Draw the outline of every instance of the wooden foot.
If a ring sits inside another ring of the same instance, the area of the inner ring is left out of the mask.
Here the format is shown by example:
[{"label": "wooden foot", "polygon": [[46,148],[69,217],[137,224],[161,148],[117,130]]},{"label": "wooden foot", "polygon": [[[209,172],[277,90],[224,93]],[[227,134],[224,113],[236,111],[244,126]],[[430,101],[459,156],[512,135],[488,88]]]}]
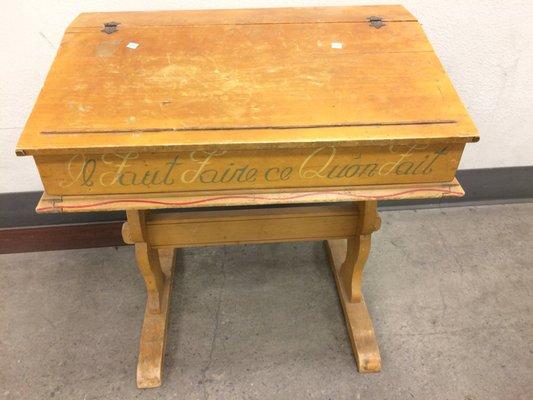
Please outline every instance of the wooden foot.
[{"label": "wooden foot", "polygon": [[159,260],[163,274],[163,287],[160,306],[160,312],[154,312],[148,297],[147,302],[144,320],[141,333],[139,357],[137,367],[137,386],[140,388],[151,388],[161,386],[162,376],[163,360],[165,349],[167,323],[170,303],[169,305],[172,288],[172,279],[176,253],[176,249],[161,249],[159,252]]},{"label": "wooden foot", "polygon": [[358,301],[351,301],[349,293],[345,290],[341,274],[341,267],[345,261],[347,254],[347,240],[330,240],[325,243],[330,259],[330,263],[336,283],[340,299],[344,313],[353,350],[359,372],[379,372],[381,369],[381,360],[377,343],[371,319],[368,312],[363,296],[359,291]]}]

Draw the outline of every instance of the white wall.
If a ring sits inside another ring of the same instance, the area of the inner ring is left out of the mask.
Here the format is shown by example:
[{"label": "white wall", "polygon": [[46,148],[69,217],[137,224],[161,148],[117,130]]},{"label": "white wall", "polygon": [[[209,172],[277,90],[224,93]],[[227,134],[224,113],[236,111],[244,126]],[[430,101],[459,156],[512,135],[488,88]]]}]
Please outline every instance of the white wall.
[{"label": "white wall", "polygon": [[[481,142],[467,146],[460,168],[479,168],[533,165],[533,29],[533,0],[527,0],[403,0],[403,4],[419,19],[480,131]],[[44,80],[65,28],[76,15],[84,11],[189,9],[202,8],[275,7],[291,6],[324,5],[386,4],[396,1],[351,0],[345,1],[279,0],[212,0],[208,1],[122,0],[1,0],[0,53],[0,192],[41,190],[41,185],[31,157],[14,157],[14,146]]]}]

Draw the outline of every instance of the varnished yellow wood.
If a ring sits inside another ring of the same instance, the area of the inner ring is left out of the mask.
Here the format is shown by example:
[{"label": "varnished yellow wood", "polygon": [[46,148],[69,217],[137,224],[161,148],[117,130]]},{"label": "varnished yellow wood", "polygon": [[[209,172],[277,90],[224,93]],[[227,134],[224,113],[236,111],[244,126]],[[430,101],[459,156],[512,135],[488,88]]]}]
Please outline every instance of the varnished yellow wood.
[{"label": "varnished yellow wood", "polygon": [[371,244],[371,233],[379,228],[380,224],[380,219],[377,213],[377,203],[375,200],[357,203],[359,214],[357,226],[355,228],[355,235],[348,237],[346,257],[338,272],[340,281],[343,287],[343,291],[350,302],[358,302],[362,301],[362,297],[361,286],[363,269],[369,255]]},{"label": "varnished yellow wood", "polygon": [[164,277],[161,271],[159,256],[157,250],[153,249],[151,245],[147,243],[142,242],[138,243],[135,243],[135,254],[138,266],[143,276],[146,285],[147,293],[147,307],[154,313],[160,313],[162,306],[161,304],[163,295]]},{"label": "varnished yellow wood", "polygon": [[[362,272],[370,249],[371,234],[381,225],[376,212],[376,200],[461,196],[465,193],[454,177],[466,143],[479,140],[477,131],[416,18],[400,6],[326,8],[89,13],[80,15],[67,29],[47,79],[17,145],[17,155],[33,155],[46,191],[36,211],[58,212],[127,210],[128,221],[123,228],[124,241],[135,244],[136,261],[146,283],[147,299],[137,372],[138,387],[160,386],[172,279],[174,247],[240,243],[328,239],[330,259],[359,371],[380,371],[381,362],[372,324],[361,291]],[[148,209],[334,202],[349,202],[353,205],[318,205],[302,208],[186,212],[148,215]],[[103,24],[112,21],[119,22],[115,33],[102,32]],[[375,15],[385,24],[378,28],[368,21]]]},{"label": "varnished yellow wood", "polygon": [[135,253],[138,267],[145,281],[147,292],[146,310],[141,335],[139,355],[137,370],[137,384],[139,388],[158,387],[161,383],[163,360],[166,338],[166,329],[170,304],[170,296],[172,288],[172,277],[175,258],[175,249],[169,249],[157,250],[153,248],[147,226],[147,211],[127,210],[128,224],[128,237],[135,246]]},{"label": "varnished yellow wood", "polygon": [[303,191],[285,190],[263,190],[252,194],[245,191],[223,191],[216,195],[208,194],[188,194],[184,193],[107,195],[81,196],[54,196],[44,193],[36,209],[38,213],[67,212],[107,211],[138,209],[156,209],[198,207],[221,206],[241,206],[278,204],[319,203],[328,203],[350,201],[409,199],[454,197],[460,197],[464,195],[464,190],[456,179],[450,182],[437,184],[424,184],[388,185],[360,187],[356,189],[334,188],[309,188]]},{"label": "varnished yellow wood", "polygon": [[147,212],[144,210],[126,210],[126,216],[130,226],[130,232],[129,236],[131,239],[131,243],[142,242],[148,242],[148,236],[146,230],[146,220]]},{"label": "varnished yellow wood", "polygon": [[371,244],[371,235],[358,235],[348,239],[346,259],[342,264],[338,273],[340,281],[343,287],[343,290],[346,295],[346,299],[351,302],[358,302],[362,301],[361,285],[363,269],[369,255]]},{"label": "varnished yellow wood", "polygon": [[[379,228],[380,221],[376,211],[376,200],[344,205],[329,205],[247,210],[204,211],[195,212],[158,214],[147,217],[141,213],[136,213],[124,227],[123,232],[124,240],[129,243],[134,243],[134,239],[147,239],[152,248],[172,248],[186,246],[298,240],[307,240],[323,238],[348,238],[348,247],[345,240],[329,240],[328,245],[333,271],[346,318],[350,337],[360,372],[375,372],[380,370],[381,363],[372,325],[361,291],[362,270],[370,249],[370,234]],[[147,366],[146,357],[140,356],[138,371],[138,387],[151,387],[160,385],[160,368],[152,365],[161,366],[164,346],[164,331],[152,335],[148,360],[151,366]],[[160,312],[154,313],[147,304],[145,325],[151,323],[146,321],[160,321],[155,324],[161,328],[168,306],[163,295]],[[131,222],[142,227],[141,231],[128,227]],[[165,278],[165,293],[168,282]],[[158,377],[153,378],[153,370]]]},{"label": "varnished yellow wood", "polygon": [[173,271],[176,257],[176,250],[172,249],[163,249],[158,251],[164,278],[160,312],[154,313],[147,303],[142,330],[141,333],[139,355],[137,367],[137,386],[140,388],[149,388],[161,386],[163,367],[163,361],[165,350],[168,317],[169,313],[172,284]]},{"label": "varnished yellow wood", "polygon": [[340,274],[340,269],[345,259],[347,252],[347,247],[346,240],[333,240],[326,242],[326,246],[330,259],[330,263],[337,286],[348,329],[348,333],[359,372],[379,372],[381,369],[381,359],[374,331],[373,325],[366,306],[363,296],[361,295],[360,301],[351,301],[346,292]]},{"label": "varnished yellow wood", "polygon": [[216,150],[168,153],[131,153],[55,155],[34,156],[46,191],[53,195],[82,195],[163,192],[217,192],[229,190],[246,190],[256,192],[263,189],[279,189],[315,187],[347,187],[390,184],[448,182],[454,178],[463,149],[463,144],[440,143],[428,145],[406,145],[343,147],[324,146],[306,149],[253,150],[237,151]]},{"label": "varnished yellow wood", "polygon": [[[358,220],[358,208],[352,204],[335,204],[329,205],[297,207],[232,210],[168,213],[153,215],[147,222],[146,229],[152,248],[202,246],[209,245],[303,241],[342,238],[354,236],[357,232]],[[128,222],[123,229],[123,236],[126,243],[133,243],[133,235]]]},{"label": "varnished yellow wood", "polygon": [[[167,256],[173,253],[175,247],[214,244],[225,244],[247,242],[262,242],[344,237],[349,237],[349,247],[347,252],[344,240],[329,240],[329,249],[335,278],[343,306],[356,359],[361,372],[379,371],[381,363],[372,325],[360,289],[361,273],[369,248],[363,244],[357,248],[356,241],[369,241],[371,232],[379,228],[379,218],[376,213],[376,201],[352,204],[244,210],[206,211],[149,215],[141,211],[128,211],[128,220],[123,229],[124,241],[136,244],[136,253],[140,247],[157,252],[156,247],[165,247],[167,257],[162,258],[161,269],[163,277],[159,309],[154,309],[149,293],[142,333],[137,375],[137,385],[142,388],[155,387],[161,385],[161,378],[172,275]],[[147,288],[153,287],[149,279],[159,262],[150,260],[143,267],[144,260],[138,256],[139,267],[145,276]],[[351,279],[347,286],[343,274]],[[342,257],[346,258],[340,267]]]},{"label": "varnished yellow wood", "polygon": [[[83,15],[67,30],[54,63],[17,147],[19,154],[63,154],[112,152],[118,149],[140,152],[194,150],[215,146],[225,149],[253,149],[313,147],[318,143],[337,146],[389,144],[391,140],[406,144],[436,142],[463,143],[477,139],[477,132],[417,21],[400,6],[377,6],[362,8],[356,7],[279,10],[222,11],[121,13]],[[116,32],[109,35],[100,31],[109,18],[121,23]],[[377,30],[366,19],[372,15],[383,16],[386,25]],[[136,49],[126,47],[131,41],[140,44]]]},{"label": "varnished yellow wood", "polygon": [[164,275],[162,271],[158,252],[151,245],[146,226],[146,211],[132,210],[128,210],[127,215],[128,221],[130,228],[129,232],[132,245],[135,244],[135,253],[137,264],[146,284],[147,294],[147,309],[154,313],[160,313],[162,309],[162,304],[164,293]]}]

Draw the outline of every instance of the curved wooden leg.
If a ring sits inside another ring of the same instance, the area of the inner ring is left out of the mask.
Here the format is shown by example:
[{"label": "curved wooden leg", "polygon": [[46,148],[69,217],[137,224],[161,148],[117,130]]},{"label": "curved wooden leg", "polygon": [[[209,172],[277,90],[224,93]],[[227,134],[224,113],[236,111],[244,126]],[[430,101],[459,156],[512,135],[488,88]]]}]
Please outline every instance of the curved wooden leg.
[{"label": "curved wooden leg", "polygon": [[370,251],[371,239],[371,234],[366,235],[359,235],[353,238],[347,239],[346,254],[345,259],[338,272],[345,293],[350,302],[361,302],[362,300],[361,284],[362,280],[362,273]]},{"label": "curved wooden leg", "polygon": [[170,249],[155,250],[151,246],[146,230],[147,211],[127,210],[127,217],[131,236],[135,244],[135,253],[138,266],[146,284],[147,292],[147,299],[144,320],[141,332],[139,356],[137,367],[137,387],[142,388],[149,388],[161,386],[164,353],[165,349],[167,324],[172,286],[172,281],[176,250]]},{"label": "curved wooden leg", "polygon": [[371,232],[379,228],[380,221],[377,215],[375,202],[360,203],[360,225],[357,230],[360,234],[347,240],[330,240],[326,242],[331,265],[348,328],[348,332],[359,372],[379,372],[381,368],[381,360],[373,326],[361,290],[362,272],[370,250]]},{"label": "curved wooden leg", "polygon": [[163,273],[158,252],[150,247],[150,245],[144,242],[135,244],[135,254],[138,267],[145,281],[147,292],[147,309],[154,313],[160,313],[162,306],[162,297],[165,277]]},{"label": "curved wooden leg", "polygon": [[176,253],[176,249],[164,249],[159,251],[159,256],[162,272],[164,277],[163,282],[163,287],[161,295],[160,312],[152,312],[150,301],[147,301],[143,325],[141,333],[139,355],[137,367],[137,386],[140,388],[151,388],[160,386],[162,381],[163,361],[165,349],[168,317],[169,313],[170,299],[172,287],[172,279]]}]

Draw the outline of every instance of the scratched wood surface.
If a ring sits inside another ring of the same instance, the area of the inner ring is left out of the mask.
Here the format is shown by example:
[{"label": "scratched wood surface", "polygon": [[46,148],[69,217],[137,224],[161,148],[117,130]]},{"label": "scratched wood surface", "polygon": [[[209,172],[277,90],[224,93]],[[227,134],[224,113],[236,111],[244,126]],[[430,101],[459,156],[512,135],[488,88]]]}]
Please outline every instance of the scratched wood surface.
[{"label": "scratched wood surface", "polygon": [[[476,130],[419,24],[413,16],[400,6],[374,6],[294,9],[225,10],[82,14],[67,29],[55,60],[17,147],[17,154],[70,154],[74,152],[161,151],[203,149],[210,147],[229,149],[287,148],[315,146],[319,143],[340,146],[367,144],[449,142],[462,143],[478,140]],[[378,29],[367,23],[370,15],[381,16],[386,25]],[[102,33],[103,23],[119,21],[118,30],[111,34]],[[127,47],[131,43],[139,44],[137,48]]]}]

